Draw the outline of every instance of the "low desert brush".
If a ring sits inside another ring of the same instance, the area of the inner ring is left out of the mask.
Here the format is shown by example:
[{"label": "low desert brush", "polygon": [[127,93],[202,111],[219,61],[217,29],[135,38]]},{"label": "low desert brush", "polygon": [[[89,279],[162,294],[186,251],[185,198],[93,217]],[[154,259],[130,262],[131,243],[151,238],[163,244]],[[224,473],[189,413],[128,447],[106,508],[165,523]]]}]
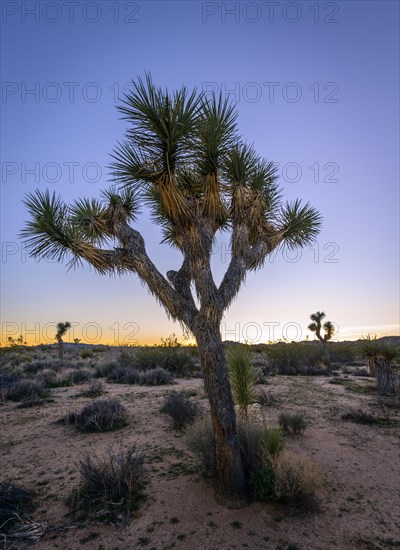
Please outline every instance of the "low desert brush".
[{"label": "low desert brush", "polygon": [[31,491],[7,481],[0,483],[0,530],[2,534],[8,533],[25,515],[33,510],[35,506],[35,494]]},{"label": "low desert brush", "polygon": [[98,521],[115,523],[128,523],[143,498],[144,456],[137,452],[134,445],[128,449],[115,452],[110,447],[105,455],[101,457],[91,454],[86,454],[82,459],[79,466],[80,478],[80,486],[69,496],[68,503],[74,513],[79,519],[86,518]]},{"label": "low desert brush", "polygon": [[308,458],[293,453],[286,450],[279,457],[274,468],[275,474],[275,492],[277,497],[287,503],[288,507],[301,511],[306,512],[314,510],[318,504],[318,495],[323,483],[323,475],[319,466]]},{"label": "low desert brush", "polygon": [[8,400],[20,402],[21,401],[29,401],[36,400],[47,397],[49,393],[48,389],[42,383],[27,379],[25,379],[16,382],[10,385],[7,389],[5,395]]},{"label": "low desert brush", "polygon": [[173,392],[166,397],[163,405],[160,410],[163,414],[168,414],[172,419],[174,428],[178,429],[182,429],[193,423],[200,414],[202,410],[199,404],[194,401],[189,399],[184,393],[177,393]]},{"label": "low desert brush", "polygon": [[278,420],[280,425],[285,432],[291,432],[295,434],[300,434],[304,432],[306,428],[306,421],[304,413],[291,413],[283,412],[279,414]]},{"label": "low desert brush", "polygon": [[375,416],[367,411],[362,409],[350,408],[342,414],[342,419],[351,421],[356,423],[367,424],[376,424],[379,419]]},{"label": "low desert brush", "polygon": [[86,432],[101,432],[114,430],[126,425],[128,417],[126,407],[116,399],[106,399],[102,400],[97,400],[84,406],[80,413],[70,413],[60,421],[62,423],[71,424],[81,431]]}]

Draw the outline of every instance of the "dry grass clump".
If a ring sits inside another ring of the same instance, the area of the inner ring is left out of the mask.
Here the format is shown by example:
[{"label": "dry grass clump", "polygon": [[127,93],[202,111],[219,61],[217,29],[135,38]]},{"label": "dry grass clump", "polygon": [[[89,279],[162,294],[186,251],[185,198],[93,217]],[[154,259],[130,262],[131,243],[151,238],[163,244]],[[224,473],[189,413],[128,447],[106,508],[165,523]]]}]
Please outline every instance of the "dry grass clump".
[{"label": "dry grass clump", "polygon": [[174,382],[174,378],[172,374],[168,371],[161,367],[156,367],[144,372],[140,372],[139,375],[138,384],[143,385],[151,385],[151,386],[172,384]]},{"label": "dry grass clump", "polygon": [[82,384],[91,379],[93,373],[89,370],[84,368],[71,369],[67,368],[67,369],[55,371],[50,369],[45,369],[37,374],[35,380],[45,385],[50,388],[65,387]]},{"label": "dry grass clump", "polygon": [[362,409],[350,408],[342,414],[342,419],[351,421],[356,423],[367,424],[375,424],[379,422],[379,419],[375,416],[367,411]]},{"label": "dry grass clump", "polygon": [[82,432],[103,432],[117,429],[127,425],[128,416],[125,406],[116,399],[106,399],[95,401],[84,406],[80,413],[72,412],[58,422],[72,425]]},{"label": "dry grass clump", "polygon": [[126,366],[122,366],[113,369],[107,376],[107,381],[112,383],[129,384],[136,384],[139,379],[139,372],[135,368]]},{"label": "dry grass clump", "polygon": [[209,416],[200,416],[191,423],[185,433],[186,442],[189,448],[193,453],[196,456],[200,472],[206,478],[214,479],[216,476],[216,465],[215,444],[211,419]]},{"label": "dry grass clump", "polygon": [[127,366],[121,366],[123,367],[118,367],[111,371],[107,378],[108,382],[127,384],[150,385],[165,385],[173,383],[173,375],[169,372],[161,367],[157,367],[144,371],[140,371],[135,368]]},{"label": "dry grass clump", "polygon": [[7,400],[18,402],[27,401],[37,401],[48,396],[49,392],[47,388],[42,383],[28,379],[24,379],[13,383],[6,389],[4,395]]},{"label": "dry grass clump", "polygon": [[106,361],[99,363],[95,366],[94,377],[96,378],[100,378],[107,377],[118,367],[118,363],[115,361]]},{"label": "dry grass clump", "polygon": [[190,424],[192,424],[201,413],[202,409],[199,404],[191,400],[183,393],[178,393],[174,392],[166,396],[164,403],[160,410],[161,412],[170,416],[173,422],[173,427],[176,429],[181,430],[185,428]]},{"label": "dry grass clump", "polygon": [[47,529],[47,523],[43,522],[39,523],[31,520],[27,514],[31,513],[36,507],[35,497],[34,493],[7,481],[0,483],[0,533],[3,539],[4,549],[13,550],[17,550],[24,545],[24,548],[38,541]]},{"label": "dry grass clump", "polygon": [[275,493],[278,499],[283,500],[291,508],[301,512],[309,512],[315,510],[318,506],[318,495],[323,483],[323,475],[321,470],[318,465],[306,457],[295,454],[289,451],[285,450],[279,457],[276,462],[274,470],[275,474]]},{"label": "dry grass clump", "polygon": [[105,456],[101,457],[91,454],[86,454],[82,459],[79,466],[80,478],[80,486],[69,496],[68,503],[74,514],[81,519],[86,518],[98,521],[116,523],[128,523],[144,496],[143,492],[144,458],[142,454],[136,452],[135,445],[123,451],[114,452],[110,446]]},{"label": "dry grass clump", "polygon": [[278,421],[280,425],[285,432],[291,432],[295,434],[299,434],[304,433],[307,425],[304,413],[291,413],[283,412],[279,414]]},{"label": "dry grass clump", "polygon": [[254,401],[262,406],[271,407],[276,405],[279,404],[279,399],[272,393],[268,391],[267,391],[263,388],[257,388],[255,392],[254,399]]},{"label": "dry grass clump", "polygon": [[0,483],[0,531],[3,535],[9,533],[21,520],[24,516],[35,508],[35,495],[34,493],[19,486],[15,485],[8,481]]},{"label": "dry grass clump", "polygon": [[105,392],[105,388],[102,382],[98,380],[93,380],[90,384],[86,391],[85,391],[83,395],[87,397],[98,397],[104,394]]}]

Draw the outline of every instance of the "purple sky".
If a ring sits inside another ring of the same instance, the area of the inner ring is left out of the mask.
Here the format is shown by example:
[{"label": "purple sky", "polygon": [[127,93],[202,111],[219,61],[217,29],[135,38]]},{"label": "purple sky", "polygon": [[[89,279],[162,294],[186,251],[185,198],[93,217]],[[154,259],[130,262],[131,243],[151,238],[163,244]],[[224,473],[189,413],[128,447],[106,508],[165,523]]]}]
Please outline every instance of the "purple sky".
[{"label": "purple sky", "polygon": [[[399,334],[399,216],[399,106],[399,3],[390,1],[303,2],[173,2],[26,2],[2,1],[2,134],[1,230],[2,252],[1,302],[2,341],[22,333],[31,344],[52,340],[55,322],[68,320],[75,325],[69,336],[92,342],[153,343],[175,331],[180,338],[182,329],[172,323],[134,275],[118,279],[99,277],[87,267],[69,273],[63,265],[34,261],[26,257],[17,236],[27,216],[21,200],[26,192],[36,188],[56,190],[68,201],[79,196],[96,196],[108,183],[109,154],[126,129],[116,110],[118,97],[132,78],[151,70],[155,82],[163,86],[222,90],[238,102],[240,132],[267,158],[280,163],[280,181],[288,199],[301,198],[312,203],[323,214],[324,226],[315,246],[295,254],[281,254],[267,261],[262,271],[249,276],[245,287],[226,315],[222,328],[222,338],[254,342],[285,337],[292,339],[306,338],[309,313],[323,309],[338,328],[337,339],[352,339],[367,334]],[[162,272],[179,266],[179,255],[160,243],[160,234],[143,212],[138,224],[146,240],[148,251]],[[215,278],[220,280],[229,260],[226,237],[218,243],[214,256]]]}]

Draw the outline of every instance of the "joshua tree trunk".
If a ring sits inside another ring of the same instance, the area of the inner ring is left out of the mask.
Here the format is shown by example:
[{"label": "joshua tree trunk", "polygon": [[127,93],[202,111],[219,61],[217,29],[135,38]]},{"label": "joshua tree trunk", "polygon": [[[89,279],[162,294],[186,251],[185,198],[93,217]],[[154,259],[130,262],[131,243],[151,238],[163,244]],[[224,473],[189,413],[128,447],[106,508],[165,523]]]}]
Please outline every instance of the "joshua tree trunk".
[{"label": "joshua tree trunk", "polygon": [[376,362],[375,358],[368,358],[367,361],[367,363],[369,370],[370,375],[376,377],[377,375],[377,369]]},{"label": "joshua tree trunk", "polygon": [[377,358],[374,368],[376,372],[377,380],[377,390],[384,394],[396,394],[396,378],[392,368],[391,361],[384,358]]},{"label": "joshua tree trunk", "polygon": [[327,341],[323,340],[322,343],[323,347],[323,351],[326,364],[328,368],[329,370],[331,366],[331,360],[330,353]]},{"label": "joshua tree trunk", "polygon": [[216,447],[216,463],[217,467],[216,498],[220,503],[238,507],[246,504],[248,498],[246,481],[240,451],[236,425],[236,419],[225,356],[224,349],[218,327],[212,328],[203,322],[196,332],[196,336],[199,348],[202,367],[204,372],[205,388],[209,399]]},{"label": "joshua tree trunk", "polygon": [[59,359],[62,360],[64,356],[64,343],[62,339],[60,338],[58,338],[58,351]]}]

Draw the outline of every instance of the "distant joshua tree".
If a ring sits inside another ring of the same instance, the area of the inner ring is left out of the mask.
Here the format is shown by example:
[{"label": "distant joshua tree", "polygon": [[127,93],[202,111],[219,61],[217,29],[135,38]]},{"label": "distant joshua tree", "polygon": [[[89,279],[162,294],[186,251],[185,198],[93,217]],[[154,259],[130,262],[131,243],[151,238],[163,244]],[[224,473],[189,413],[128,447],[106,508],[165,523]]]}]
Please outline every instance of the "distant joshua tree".
[{"label": "distant joshua tree", "polygon": [[[313,207],[298,200],[284,204],[277,181],[277,165],[261,157],[238,133],[235,106],[221,97],[207,97],[195,90],[189,93],[185,87],[173,92],[155,86],[149,76],[135,83],[118,108],[129,124],[125,141],[116,147],[112,166],[119,189],[112,188],[102,194],[102,199],[79,199],[68,205],[53,193],[39,191],[25,198],[30,217],[22,234],[33,257],[63,260],[69,256],[72,265],[86,261],[102,275],[136,273],[170,316],[195,336],[199,349],[206,391],[210,404],[216,451],[216,490],[219,501],[237,504],[247,501],[248,483],[239,445],[234,406],[220,326],[224,313],[236,297],[248,274],[261,268],[269,254],[281,246],[293,248],[308,246],[315,240],[321,226],[321,217]],[[177,249],[182,257],[181,266],[162,275],[148,255],[142,235],[132,226],[143,203],[149,208],[153,221],[161,227],[165,243]],[[222,230],[230,234],[230,263],[220,285],[215,282],[211,262],[215,240]]]},{"label": "distant joshua tree", "polygon": [[[322,326],[322,321],[326,316],[324,312],[317,311],[317,312],[310,315],[310,319],[313,321],[308,327],[309,330],[315,333],[319,341],[322,343],[325,360],[329,368],[331,363],[329,348],[328,347],[328,342],[333,336],[335,331],[334,326],[330,321],[326,321]],[[321,331],[322,327],[324,331],[324,336],[321,335]]]},{"label": "distant joshua tree", "polygon": [[8,337],[8,343],[10,347],[16,347],[24,345],[28,344],[26,343],[28,342],[24,341],[22,334],[17,338],[15,339],[12,337]]},{"label": "distant joshua tree", "polygon": [[76,338],[74,338],[74,342],[75,344],[79,344],[81,340],[82,339]]},{"label": "distant joshua tree", "polygon": [[58,344],[59,359],[63,359],[64,353],[64,343],[62,337],[66,334],[67,330],[72,326],[69,322],[62,323],[64,322],[59,322],[57,325],[57,332],[55,336],[56,340],[57,340]]}]

